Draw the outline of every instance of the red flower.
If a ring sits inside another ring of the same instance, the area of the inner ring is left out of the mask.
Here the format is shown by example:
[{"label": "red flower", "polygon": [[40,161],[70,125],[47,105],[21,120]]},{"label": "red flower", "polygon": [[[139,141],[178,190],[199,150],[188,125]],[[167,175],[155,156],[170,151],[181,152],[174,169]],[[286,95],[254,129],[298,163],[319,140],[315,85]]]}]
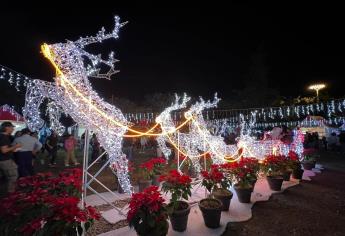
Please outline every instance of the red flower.
[{"label": "red flower", "polygon": [[[81,190],[81,177],[82,171],[79,169],[71,169],[61,172],[59,176],[54,178],[49,174],[39,174],[30,177],[22,178],[18,181],[16,191],[0,201],[0,208],[5,210],[0,211],[1,222],[5,224],[11,225],[9,222],[13,221],[13,216],[18,219],[16,225],[9,229],[14,232],[21,232],[25,235],[31,235],[40,232],[44,226],[49,228],[43,230],[51,233],[53,235],[60,235],[65,231],[81,222],[87,222],[92,223],[92,219],[98,219],[99,215],[94,208],[89,206],[84,209],[80,209],[78,205],[80,200]],[[52,231],[49,231],[51,226]]]},{"label": "red flower", "polygon": [[298,161],[299,160],[298,156],[295,152],[291,151],[289,151],[288,156],[292,161]]},{"label": "red flower", "polygon": [[236,182],[238,184],[244,187],[250,185],[256,179],[258,175],[260,170],[260,166],[258,160],[255,158],[246,157],[242,157],[238,162],[227,163],[222,165],[221,166],[228,175],[232,176],[232,177]]},{"label": "red flower", "polygon": [[159,179],[160,181],[164,181],[162,186],[162,190],[165,192],[171,192],[172,196],[171,202],[175,202],[181,198],[182,197],[187,200],[189,195],[190,197],[191,195],[191,178],[187,175],[182,174],[175,169],[173,169],[166,175],[161,175]]},{"label": "red flower", "polygon": [[212,192],[214,188],[220,188],[218,187],[225,188],[225,189],[229,187],[231,183],[230,179],[225,176],[223,172],[222,165],[211,165],[211,167],[209,171],[201,171],[202,177],[203,175],[203,180],[202,185],[206,187],[209,192]]}]

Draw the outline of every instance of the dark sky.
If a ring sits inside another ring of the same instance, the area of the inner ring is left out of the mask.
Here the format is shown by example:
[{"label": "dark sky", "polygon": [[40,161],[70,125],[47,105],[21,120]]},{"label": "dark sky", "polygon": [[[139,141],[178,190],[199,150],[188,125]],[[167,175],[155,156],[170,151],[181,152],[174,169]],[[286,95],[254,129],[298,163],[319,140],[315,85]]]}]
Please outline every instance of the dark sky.
[{"label": "dark sky", "polygon": [[93,35],[103,26],[110,30],[113,26],[113,17],[116,13],[125,21],[130,21],[121,31],[119,40],[108,42],[106,48],[114,50],[119,60],[117,67],[121,72],[115,76],[112,81],[97,81],[95,85],[101,95],[123,97],[138,101],[146,94],[154,92],[187,92],[195,96],[199,95],[210,97],[215,91],[219,91],[219,96],[225,99],[231,97],[231,89],[242,89],[251,63],[251,56],[261,44],[267,56],[266,64],[270,69],[268,77],[270,86],[278,89],[284,96],[310,95],[305,86],[315,81],[326,81],[329,85],[329,93],[336,97],[345,95],[340,84],[345,77],[344,66],[345,60],[344,51],[344,14],[339,6],[329,6],[321,5],[316,7],[295,5],[285,6],[255,6],[234,4],[227,6],[168,6],[160,8],[151,5],[147,7],[134,5],[130,8],[117,7],[106,4],[102,10],[99,6],[78,9],[64,5],[57,5],[46,9],[38,8],[32,10],[3,7],[0,16],[1,26],[0,63],[33,78],[52,80],[53,70],[38,51],[41,43],[56,43],[68,39],[74,40],[80,36]]}]

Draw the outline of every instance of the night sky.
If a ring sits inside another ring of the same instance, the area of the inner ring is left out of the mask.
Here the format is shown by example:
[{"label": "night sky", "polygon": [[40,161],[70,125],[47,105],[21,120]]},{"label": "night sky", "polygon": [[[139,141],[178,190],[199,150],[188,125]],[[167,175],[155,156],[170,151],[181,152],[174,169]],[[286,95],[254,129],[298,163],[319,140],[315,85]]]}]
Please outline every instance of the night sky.
[{"label": "night sky", "polygon": [[93,35],[104,25],[108,30],[113,28],[113,17],[116,13],[124,21],[130,21],[120,32],[120,39],[107,42],[104,49],[114,50],[119,61],[117,67],[121,72],[114,76],[112,81],[101,80],[95,83],[97,91],[103,96],[123,97],[138,101],[145,95],[155,92],[186,92],[195,96],[201,95],[211,97],[216,90],[221,98],[230,98],[232,89],[242,89],[245,85],[253,53],[260,48],[266,54],[266,65],[269,69],[268,79],[270,87],[275,88],[283,95],[288,97],[300,95],[312,96],[305,88],[314,81],[323,81],[329,84],[328,92],[334,97],[344,96],[341,83],[345,76],[344,69],[344,14],[339,6],[319,6],[315,9],[308,7],[292,6],[255,6],[245,5],[188,7],[184,6],[154,7],[134,6],[127,8],[105,5],[103,9],[94,7],[78,9],[66,6],[60,7],[58,3],[55,8],[28,10],[3,7],[0,17],[1,24],[0,63],[33,78],[51,80],[54,73],[50,65],[39,52],[39,47],[43,42],[52,43],[62,42],[66,39],[76,40],[79,36]]}]

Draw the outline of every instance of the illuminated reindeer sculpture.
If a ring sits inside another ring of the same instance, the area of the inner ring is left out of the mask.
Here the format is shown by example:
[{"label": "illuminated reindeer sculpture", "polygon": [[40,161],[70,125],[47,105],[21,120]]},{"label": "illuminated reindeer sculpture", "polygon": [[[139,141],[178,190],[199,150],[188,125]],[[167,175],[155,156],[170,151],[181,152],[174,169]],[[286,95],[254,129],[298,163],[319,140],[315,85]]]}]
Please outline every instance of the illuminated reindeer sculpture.
[{"label": "illuminated reindeer sculpture", "polygon": [[[110,76],[117,72],[114,68],[114,63],[118,60],[114,59],[114,53],[111,52],[108,60],[101,59],[101,55],[94,55],[85,51],[85,47],[92,44],[99,43],[112,38],[117,39],[119,30],[125,23],[119,23],[120,19],[116,15],[115,20],[115,27],[112,32],[106,33],[104,27],[99,31],[96,36],[81,38],[75,41],[70,41],[50,45],[44,44],[41,48],[44,55],[56,69],[56,76],[53,83],[39,80],[34,80],[28,85],[25,105],[23,109],[23,113],[28,125],[31,130],[37,130],[42,127],[43,121],[40,117],[39,107],[44,100],[48,99],[55,109],[50,109],[50,112],[55,112],[55,122],[58,122],[59,114],[62,112],[69,115],[78,123],[94,133],[102,146],[108,154],[110,161],[110,166],[117,175],[119,181],[125,192],[130,193],[131,187],[128,176],[128,163],[125,155],[122,151],[122,140],[129,124],[122,113],[119,109],[103,100],[92,87],[88,77],[105,78],[110,79]],[[109,68],[108,72],[104,74],[100,74],[100,64]],[[57,123],[55,126],[59,127]]]}]

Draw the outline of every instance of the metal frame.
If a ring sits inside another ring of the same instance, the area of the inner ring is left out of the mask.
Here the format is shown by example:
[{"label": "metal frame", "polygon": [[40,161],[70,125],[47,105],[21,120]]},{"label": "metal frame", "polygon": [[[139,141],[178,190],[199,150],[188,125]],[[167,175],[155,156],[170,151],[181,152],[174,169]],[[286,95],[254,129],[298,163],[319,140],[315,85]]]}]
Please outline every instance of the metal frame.
[{"label": "metal frame", "polygon": [[[98,192],[90,186],[92,182],[96,182],[103,187],[106,191],[107,192],[111,193],[117,200],[121,200],[116,194],[107,187],[100,181],[96,177],[109,165],[110,159],[107,160],[98,170],[94,175],[89,172],[90,168],[103,156],[106,154],[106,150],[100,155],[91,163],[89,164],[88,160],[89,154],[89,144],[90,138],[89,131],[90,130],[86,129],[85,134],[85,138],[83,156],[83,162],[82,185],[81,208],[82,209],[84,209],[86,202],[86,196],[87,190],[89,190],[95,194],[104,201],[108,204],[112,206],[119,214],[124,216],[126,215],[123,211],[124,207],[120,208],[114,205],[110,200],[103,196]],[[85,226],[83,222],[81,225],[83,230],[83,234],[81,235],[85,235]],[[114,175],[116,175],[115,171],[114,173],[113,171]]]}]

